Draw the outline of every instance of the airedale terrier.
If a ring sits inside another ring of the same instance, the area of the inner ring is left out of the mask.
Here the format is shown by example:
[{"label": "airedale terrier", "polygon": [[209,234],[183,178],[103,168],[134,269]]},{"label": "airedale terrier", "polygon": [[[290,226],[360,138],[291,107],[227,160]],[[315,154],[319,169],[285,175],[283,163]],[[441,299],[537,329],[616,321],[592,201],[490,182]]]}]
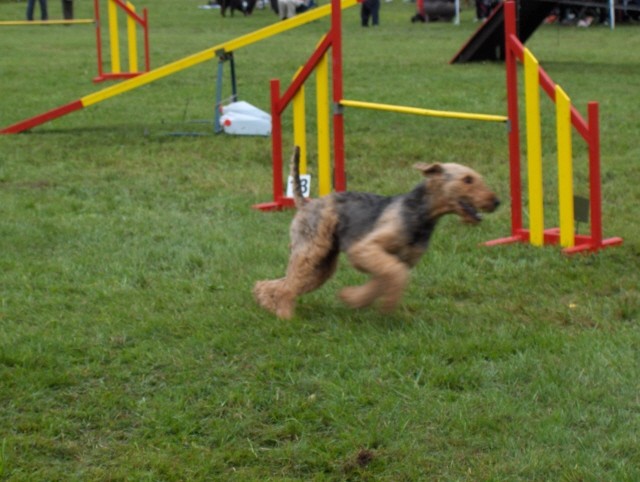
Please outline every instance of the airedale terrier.
[{"label": "airedale terrier", "polygon": [[290,258],[285,277],[273,280],[257,281],[253,291],[258,304],[282,318],[287,319],[293,317],[296,297],[322,286],[335,272],[339,252],[345,252],[351,264],[357,269],[370,275],[370,280],[363,285],[343,288],[338,296],[353,308],[367,307],[380,298],[382,311],[390,311],[396,306],[408,281],[410,269],[415,266],[426,249],[438,219],[445,214],[456,213],[467,223],[476,224],[482,220],[481,212],[493,212],[500,203],[498,196],[487,187],[479,174],[468,167],[454,163],[418,163],[413,166],[423,174],[424,180],[408,193],[390,197],[370,193],[350,192],[333,193],[306,203],[302,195],[299,176],[299,150],[296,146],[291,163],[295,204],[298,210],[290,229]]}]

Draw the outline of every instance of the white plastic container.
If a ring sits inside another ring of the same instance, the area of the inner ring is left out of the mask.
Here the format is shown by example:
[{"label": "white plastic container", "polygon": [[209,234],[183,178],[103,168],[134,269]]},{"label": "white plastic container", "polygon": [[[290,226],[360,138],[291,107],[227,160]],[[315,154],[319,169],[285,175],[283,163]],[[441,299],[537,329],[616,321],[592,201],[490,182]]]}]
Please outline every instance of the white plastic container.
[{"label": "white plastic container", "polygon": [[266,119],[271,120],[271,115],[265,112],[245,101],[237,101],[221,107],[222,114],[235,113],[247,115]]},{"label": "white plastic container", "polygon": [[271,134],[271,115],[244,101],[238,101],[221,107],[222,116],[220,118],[220,123],[225,133],[233,135],[245,135],[268,136]]}]

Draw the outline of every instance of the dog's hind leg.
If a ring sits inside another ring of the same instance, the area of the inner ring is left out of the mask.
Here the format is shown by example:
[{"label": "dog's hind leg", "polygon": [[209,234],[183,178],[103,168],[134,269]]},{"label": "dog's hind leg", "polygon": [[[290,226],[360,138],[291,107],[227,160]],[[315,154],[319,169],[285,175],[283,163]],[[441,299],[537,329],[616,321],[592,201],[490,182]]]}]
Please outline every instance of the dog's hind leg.
[{"label": "dog's hind leg", "polygon": [[361,308],[371,305],[377,298],[381,298],[381,308],[384,312],[393,310],[401,298],[409,277],[409,267],[395,256],[389,253],[378,240],[373,239],[360,242],[353,246],[347,253],[349,260],[356,269],[371,275],[371,279],[363,285],[359,286],[347,287],[341,290],[340,297],[345,303],[354,308]]},{"label": "dog's hind leg", "polygon": [[259,304],[281,318],[292,318],[294,311],[296,297],[319,288],[332,276],[336,269],[339,252],[339,247],[334,236],[337,220],[330,202],[317,201],[303,208],[303,202],[301,194],[299,202],[301,208],[292,223],[290,231],[291,241],[291,252],[285,277],[277,280],[263,281],[256,283],[254,290],[254,295]]},{"label": "dog's hind leg", "polygon": [[258,281],[254,288],[254,296],[260,305],[280,318],[289,319],[293,316],[295,308],[295,301],[298,296],[312,291],[320,287],[334,274],[337,264],[338,254],[337,249],[323,252],[314,251],[313,247],[302,246],[291,254],[285,277],[274,280]]}]

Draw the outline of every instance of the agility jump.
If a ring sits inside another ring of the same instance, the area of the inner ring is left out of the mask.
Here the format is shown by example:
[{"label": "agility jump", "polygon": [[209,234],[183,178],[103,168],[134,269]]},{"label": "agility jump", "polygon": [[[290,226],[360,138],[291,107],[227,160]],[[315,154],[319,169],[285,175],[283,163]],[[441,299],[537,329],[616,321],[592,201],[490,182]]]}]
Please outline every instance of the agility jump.
[{"label": "agility jump", "polygon": [[[342,99],[341,15],[340,8],[333,11],[331,29],[281,97],[279,80],[271,80],[273,132],[272,138],[273,172],[273,201],[253,206],[262,210],[275,210],[293,206],[293,200],[285,196],[283,182],[281,116],[288,104],[294,99],[294,140],[305,154],[300,173],[306,172],[306,137],[297,132],[305,126],[295,100],[304,94],[304,83],[314,69],[318,69],[331,47],[332,53],[334,158],[333,176],[335,191],[345,191],[343,107],[364,108],[398,113],[456,119],[507,123],[509,136],[512,236],[484,243],[490,246],[515,242],[529,242],[534,245],[560,244],[566,254],[597,250],[623,243],[621,238],[602,239],[600,158],[598,104],[591,101],[588,106],[589,117],[587,123],[579,114],[564,91],[552,81],[533,56],[521,43],[516,34],[515,7],[513,0],[507,0],[504,5],[505,13],[506,70],[507,84],[507,116],[433,110]],[[558,152],[558,172],[560,228],[543,229],[542,170],[539,95],[540,85],[556,105]],[[575,234],[573,196],[573,167],[571,137],[572,125],[587,143],[589,149],[590,235]],[[517,71],[516,60],[523,61],[525,68],[530,214],[530,230],[522,227],[522,194],[521,185]],[[318,94],[318,158],[319,196],[327,195],[331,169],[328,158],[329,130],[323,112],[328,101],[321,102]],[[319,92],[325,89],[328,74],[317,72],[317,88]]]},{"label": "agility jump", "polygon": [[[121,0],[107,0],[107,10],[110,59],[111,72],[105,72],[103,67],[102,38],[100,20],[100,9],[99,0],[94,0],[98,72],[98,76],[94,78],[94,82],[100,82],[106,80],[132,78],[150,70],[149,35],[148,9],[144,8],[141,16],[136,13],[134,5],[128,1],[126,3]],[[123,71],[121,66],[120,43],[118,24],[118,10],[124,12],[126,18],[129,71]],[[137,34],[136,29],[138,25],[142,30],[144,53],[144,71],[139,70],[138,61]]]},{"label": "agility jump", "polygon": [[[106,80],[130,78],[150,70],[149,37],[149,25],[147,8],[143,9],[142,16],[138,15],[133,4],[129,1],[115,0],[107,0],[108,40],[111,72],[106,72],[103,67],[102,31],[99,0],[94,0],[94,19],[31,20],[27,21],[0,21],[0,26],[66,25],[75,25],[94,24],[96,32],[96,48],[98,68],[98,75],[93,80],[99,82]],[[118,11],[124,12],[126,19],[127,34],[126,38],[129,67],[129,71],[123,71],[121,67],[120,42],[118,23]],[[143,44],[144,70],[138,68],[137,25],[142,29]]]},{"label": "agility jump", "polygon": [[[216,58],[220,55],[234,51],[270,37],[301,26],[331,14],[332,5],[324,5],[291,18],[260,29],[240,37],[212,47],[123,81],[117,84],[103,89],[38,115],[13,124],[0,130],[0,134],[13,134],[23,132],[60,117],[104,101],[202,63]],[[345,8],[356,4],[356,0],[348,0],[343,2],[340,8]]]},{"label": "agility jump", "polygon": [[[350,100],[343,99],[342,63],[341,8],[333,8],[332,13],[330,30],[321,40],[315,50],[284,93],[280,95],[280,82],[277,78],[271,81],[272,149],[273,168],[272,184],[273,200],[254,205],[254,208],[265,211],[278,210],[294,206],[293,199],[285,195],[283,179],[282,130],[281,118],[287,106],[293,104],[294,141],[300,148],[300,173],[305,175],[307,164],[306,134],[301,132],[305,126],[303,105],[304,84],[311,74],[316,70],[318,145],[318,194],[323,197],[331,191],[331,176],[333,172],[333,189],[338,192],[346,190],[346,182],[344,154],[344,122],[343,113],[345,107],[370,109],[423,116],[506,123],[507,116],[425,109]],[[331,76],[333,91],[333,142],[334,164],[332,172],[329,157],[331,142],[330,143],[328,77],[329,73],[327,66],[329,51],[331,51]],[[343,9],[354,4],[355,0],[348,3],[342,2]],[[340,5],[339,0],[332,0],[333,4]]]},{"label": "agility jump", "polygon": [[[561,87],[554,83],[529,50],[522,45],[516,34],[515,5],[513,0],[504,2],[505,22],[505,43],[508,115],[510,124],[509,141],[511,206],[511,236],[487,242],[488,246],[517,242],[528,242],[537,246],[559,243],[566,254],[597,250],[622,243],[622,239],[618,237],[603,239],[602,224],[600,159],[600,138],[597,102],[588,102],[588,117],[586,121],[572,104],[568,96]],[[559,228],[544,229],[540,119],[539,93],[541,88],[556,105],[556,126],[558,169]],[[587,144],[589,155],[589,201],[590,235],[575,235],[573,184],[573,166],[571,136],[573,126]],[[527,131],[527,161],[529,204],[529,229],[523,228],[518,96],[517,73],[517,60],[524,64],[526,125]]]}]

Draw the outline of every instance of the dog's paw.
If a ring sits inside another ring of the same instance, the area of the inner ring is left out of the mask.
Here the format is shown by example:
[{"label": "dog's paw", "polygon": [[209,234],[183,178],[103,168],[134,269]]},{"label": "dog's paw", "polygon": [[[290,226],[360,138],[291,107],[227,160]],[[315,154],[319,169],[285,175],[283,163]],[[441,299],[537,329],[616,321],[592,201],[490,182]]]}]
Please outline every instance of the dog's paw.
[{"label": "dog's paw", "polygon": [[282,284],[281,280],[256,281],[253,291],[254,297],[258,304],[268,311],[274,314],[279,318],[284,319],[291,319],[294,313],[295,303],[288,294],[282,290]]}]

